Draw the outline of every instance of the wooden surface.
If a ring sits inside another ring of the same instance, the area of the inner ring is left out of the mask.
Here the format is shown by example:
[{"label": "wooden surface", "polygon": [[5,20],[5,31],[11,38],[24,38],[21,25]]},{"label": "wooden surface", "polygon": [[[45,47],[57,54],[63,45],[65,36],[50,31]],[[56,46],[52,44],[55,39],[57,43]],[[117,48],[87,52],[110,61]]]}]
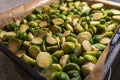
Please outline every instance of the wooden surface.
[{"label": "wooden surface", "polygon": [[[2,53],[0,51],[0,80],[22,80],[22,79],[18,74],[14,68],[15,68],[13,62],[7,57]],[[27,2],[29,1],[33,1],[31,0],[0,0],[0,14],[1,12],[5,12],[5,11],[17,6]],[[120,2],[120,0],[114,0],[112,1],[116,1]]]}]

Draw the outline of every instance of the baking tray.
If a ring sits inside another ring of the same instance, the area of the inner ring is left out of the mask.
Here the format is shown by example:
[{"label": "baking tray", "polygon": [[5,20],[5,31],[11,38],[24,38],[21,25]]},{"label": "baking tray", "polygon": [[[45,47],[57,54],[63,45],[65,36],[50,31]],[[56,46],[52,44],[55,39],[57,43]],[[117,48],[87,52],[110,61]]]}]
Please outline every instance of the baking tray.
[{"label": "baking tray", "polygon": [[[38,7],[42,8],[43,7],[46,5],[48,5],[53,2],[59,2],[59,0],[35,0],[34,2],[30,2],[17,7],[13,9],[6,12],[0,14],[0,23],[1,27],[0,28],[2,28],[10,22],[12,21],[16,21],[17,19],[21,20],[21,19],[25,18],[25,16],[32,12],[32,10]],[[18,58],[13,54],[12,53],[12,52],[7,49],[4,45],[0,44],[0,50],[4,53],[9,57],[23,69],[31,76],[32,76],[34,80],[45,80],[42,76],[38,75],[40,74],[38,73],[29,66],[24,62],[20,59]],[[109,60],[110,55],[109,54],[108,56],[107,53],[111,54],[111,51],[108,50],[111,50],[111,45],[108,45],[108,46],[104,51],[100,57],[97,63],[96,64],[95,68],[91,73],[85,80],[101,80],[103,68],[104,68],[104,66],[105,58],[106,60],[106,64],[107,62],[107,60],[108,58]],[[97,0],[87,0],[85,1],[89,4],[98,3],[98,2],[100,3],[104,3],[107,7],[112,8],[120,9],[120,4],[110,1],[105,1],[101,0],[103,1]],[[114,37],[113,40],[110,42],[114,41]],[[106,56],[107,54],[108,57],[106,58]],[[107,75],[106,73],[105,75]]]}]

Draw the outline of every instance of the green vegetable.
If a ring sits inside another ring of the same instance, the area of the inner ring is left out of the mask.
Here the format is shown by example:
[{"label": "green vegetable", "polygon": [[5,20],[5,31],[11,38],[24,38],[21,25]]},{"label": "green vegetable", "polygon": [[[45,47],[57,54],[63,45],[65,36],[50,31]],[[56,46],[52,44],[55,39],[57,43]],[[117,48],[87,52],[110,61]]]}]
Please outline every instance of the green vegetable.
[{"label": "green vegetable", "polygon": [[82,80],[82,79],[80,75],[79,71],[75,70],[70,70],[72,71],[68,71],[68,75],[70,76],[71,80]]},{"label": "green vegetable", "polygon": [[22,57],[23,60],[28,64],[32,66],[36,65],[36,60],[32,59],[32,58],[25,54],[23,54]]},{"label": "green vegetable", "polygon": [[96,57],[93,56],[88,54],[85,54],[84,57],[87,61],[91,62],[96,63],[97,61]]},{"label": "green vegetable", "polygon": [[71,31],[72,32],[73,32],[73,28],[70,24],[66,24],[66,29]]},{"label": "green vegetable", "polygon": [[51,46],[47,47],[47,51],[52,53],[55,52],[58,48],[58,46],[54,45],[56,46]]},{"label": "green vegetable", "polygon": [[82,48],[80,43],[78,43],[77,42],[76,47],[74,51],[74,54],[78,56],[81,55],[82,51]]},{"label": "green vegetable", "polygon": [[64,72],[57,72],[53,73],[52,78],[53,76],[53,80],[70,80],[69,76]]},{"label": "green vegetable", "polygon": [[57,44],[57,43],[56,39],[50,36],[46,38],[46,43],[47,41],[48,45],[53,45]]},{"label": "green vegetable", "polygon": [[28,53],[32,58],[36,59],[37,56],[40,52],[40,48],[38,46],[32,45],[29,47],[29,53]]},{"label": "green vegetable", "polygon": [[19,50],[15,53],[17,57],[22,58],[23,54],[26,54],[26,51],[22,50]]},{"label": "green vegetable", "polygon": [[37,65],[42,68],[46,68],[50,66],[51,65],[53,61],[51,55],[49,53],[45,52],[41,52],[37,55],[36,59]]},{"label": "green vegetable", "polygon": [[65,42],[62,47],[63,51],[66,53],[70,54],[74,52],[75,48],[75,44],[72,42]]},{"label": "green vegetable", "polygon": [[107,47],[106,46],[100,43],[97,43],[91,46],[97,50],[103,50]]},{"label": "green vegetable", "polygon": [[64,54],[63,50],[59,50],[55,51],[52,55],[56,57],[58,59],[60,59]]},{"label": "green vegetable", "polygon": [[21,41],[18,39],[12,39],[8,41],[8,47],[13,53],[17,53],[15,52],[18,51],[20,49],[21,45]]},{"label": "green vegetable", "polygon": [[94,69],[95,65],[94,63],[90,62],[89,62],[85,64],[81,67],[81,70],[85,78],[87,75],[89,75],[90,72]]},{"label": "green vegetable", "polygon": [[92,4],[91,7],[93,9],[99,9],[103,7],[105,5],[102,3],[94,3],[96,4]]},{"label": "green vegetable", "polygon": [[38,37],[33,39],[32,40],[32,44],[38,45],[42,43],[43,42],[42,38]]},{"label": "green vegetable", "polygon": [[67,64],[69,57],[70,56],[66,54],[64,55],[60,58],[60,63],[62,66],[63,67]]},{"label": "green vegetable", "polygon": [[78,42],[81,43],[85,40],[90,40],[92,36],[91,35],[90,33],[86,31],[86,32],[79,33],[78,37],[77,38]]},{"label": "green vegetable", "polygon": [[111,41],[110,38],[102,38],[100,42],[100,43],[105,44],[107,44]]},{"label": "green vegetable", "polygon": [[84,40],[82,43],[82,46],[85,51],[91,51],[92,50],[92,46],[90,42],[88,40]]},{"label": "green vegetable", "polygon": [[80,71],[80,69],[79,65],[78,65],[75,63],[69,63],[64,66],[63,71],[67,72],[71,70],[76,70]]},{"label": "green vegetable", "polygon": [[48,80],[52,79],[51,75],[56,72],[59,71],[63,70],[62,69],[62,67],[58,64],[53,64],[48,68],[46,69],[41,72],[41,75],[47,79]]},{"label": "green vegetable", "polygon": [[64,23],[64,20],[60,18],[56,18],[52,20],[53,24],[58,25],[60,25]]},{"label": "green vegetable", "polygon": [[99,51],[95,50],[97,51],[90,51],[84,52],[84,55],[88,54],[93,56],[98,57],[100,56]]}]

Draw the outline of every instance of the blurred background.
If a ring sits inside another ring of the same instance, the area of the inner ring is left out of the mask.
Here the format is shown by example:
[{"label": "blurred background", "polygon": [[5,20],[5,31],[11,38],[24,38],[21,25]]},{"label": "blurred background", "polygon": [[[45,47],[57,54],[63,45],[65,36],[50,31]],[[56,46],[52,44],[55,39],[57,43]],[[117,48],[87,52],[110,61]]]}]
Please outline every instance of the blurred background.
[{"label": "blurred background", "polygon": [[[14,68],[15,68],[14,65],[14,63],[6,56],[2,53],[0,51],[0,80],[23,80],[21,78],[18,74]],[[0,13],[1,13],[13,8],[14,7],[18,6],[24,3],[31,1],[34,1],[32,0],[0,0]],[[120,4],[120,0],[113,0],[111,1],[119,2]]]}]

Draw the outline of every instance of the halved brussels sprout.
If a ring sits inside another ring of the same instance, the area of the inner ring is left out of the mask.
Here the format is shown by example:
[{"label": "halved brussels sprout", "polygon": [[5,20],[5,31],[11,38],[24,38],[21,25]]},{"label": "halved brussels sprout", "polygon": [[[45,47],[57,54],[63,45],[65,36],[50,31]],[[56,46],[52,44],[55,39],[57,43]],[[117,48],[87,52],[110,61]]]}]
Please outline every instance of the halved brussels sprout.
[{"label": "halved brussels sprout", "polygon": [[51,65],[53,61],[51,55],[47,52],[41,52],[37,55],[36,59],[37,65],[41,68],[47,68]]},{"label": "halved brussels sprout", "polygon": [[27,55],[25,54],[23,54],[22,57],[23,60],[28,64],[32,66],[36,65],[36,60],[35,60]]},{"label": "halved brussels sprout", "polygon": [[64,55],[64,51],[62,50],[58,50],[56,51],[52,54],[52,55],[56,57],[58,59],[59,59]]},{"label": "halved brussels sprout", "polygon": [[96,4],[92,4],[91,7],[93,9],[99,9],[103,7],[105,5],[102,3],[94,3]]},{"label": "halved brussels sprout", "polygon": [[60,63],[62,66],[63,67],[68,63],[69,55],[66,54],[64,55],[60,58]]},{"label": "halved brussels sprout", "polygon": [[36,59],[37,56],[40,52],[40,48],[38,46],[32,45],[29,47],[29,53],[28,53],[32,58]]},{"label": "halved brussels sprout", "polygon": [[43,41],[42,38],[38,37],[33,39],[32,38],[32,42],[31,40],[32,44],[33,44],[37,45],[42,44]]},{"label": "halved brussels sprout", "polygon": [[53,73],[52,77],[53,79],[54,80],[70,80],[69,76],[64,72],[57,72]]},{"label": "halved brussels sprout", "polygon": [[90,42],[88,40],[84,40],[82,43],[82,46],[85,51],[91,51],[92,50],[92,46]]},{"label": "halved brussels sprout", "polygon": [[75,44],[72,42],[65,42],[62,47],[62,49],[65,53],[70,54],[74,52],[75,48]]},{"label": "halved brussels sprout", "polygon": [[64,66],[63,71],[67,72],[71,70],[76,70],[80,71],[80,69],[79,65],[78,65],[75,63],[69,63]]},{"label": "halved brussels sprout", "polygon": [[81,43],[85,40],[90,40],[92,36],[89,32],[86,31],[84,32],[79,33],[78,37],[77,38],[78,42]]},{"label": "halved brussels sprout", "polygon": [[94,69],[95,65],[94,63],[90,62],[87,63],[83,65],[82,64],[81,70],[85,78],[88,74],[89,75],[90,72]]},{"label": "halved brussels sprout", "polygon": [[86,54],[83,56],[87,61],[95,63],[97,62],[97,58],[89,54]]},{"label": "halved brussels sprout", "polygon": [[64,23],[64,20],[60,18],[56,18],[52,20],[53,24],[58,25],[60,25]]},{"label": "halved brussels sprout", "polygon": [[17,53],[15,52],[18,51],[21,47],[21,41],[18,39],[10,39],[8,42],[8,47],[13,53]]}]

